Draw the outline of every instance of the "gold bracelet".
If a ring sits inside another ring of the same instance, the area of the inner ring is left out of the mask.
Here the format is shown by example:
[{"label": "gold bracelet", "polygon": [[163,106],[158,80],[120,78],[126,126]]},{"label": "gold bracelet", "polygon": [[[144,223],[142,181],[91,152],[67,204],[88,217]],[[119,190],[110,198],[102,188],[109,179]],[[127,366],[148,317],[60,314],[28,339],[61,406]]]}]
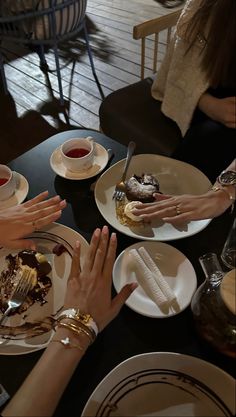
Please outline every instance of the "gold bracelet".
[{"label": "gold bracelet", "polygon": [[71,320],[75,322],[75,323],[79,323],[81,325],[78,327],[82,327],[86,330],[91,334],[91,338],[93,339],[93,342],[96,338],[96,334],[92,327],[87,326],[87,325],[76,316],[69,316],[65,314],[62,315],[58,317],[57,322],[60,322],[65,319],[67,320]]},{"label": "gold bracelet", "polygon": [[58,323],[58,327],[63,327],[69,330],[78,335],[81,335],[81,331],[78,329],[73,329],[70,325],[66,323],[60,323],[62,322]]},{"label": "gold bracelet", "polygon": [[70,325],[72,329],[79,330],[80,332],[81,334],[81,332],[87,335],[87,336],[90,340],[92,345],[93,341],[94,343],[95,338],[93,338],[91,333],[87,330],[81,326],[76,326],[72,323],[68,323],[69,325],[69,327]]},{"label": "gold bracelet", "polygon": [[228,197],[231,202],[231,213],[233,212],[234,208],[235,201],[236,197],[234,192],[234,195],[233,195],[224,187],[219,184],[214,184],[211,189],[212,191],[216,192],[221,190],[225,192],[226,193]]},{"label": "gold bracelet", "polygon": [[70,330],[76,334],[79,335],[82,333],[86,334],[87,336],[90,340],[90,344],[92,344],[94,340],[90,334],[84,329],[82,327],[78,327],[74,325],[71,323],[67,323],[59,322],[58,324],[59,328],[61,326],[66,328]]},{"label": "gold bracelet", "polygon": [[96,336],[97,336],[99,331],[96,323],[90,314],[82,312],[79,308],[70,308],[61,312],[60,317],[59,315],[58,320],[60,320],[62,316],[66,316],[68,318],[73,318],[78,320],[91,330],[93,330]]},{"label": "gold bracelet", "polygon": [[236,198],[235,192],[234,191],[234,195],[229,192],[229,190],[228,190],[224,187],[220,185],[216,184],[212,186],[211,190],[215,192],[219,191],[220,190],[224,191],[226,193],[230,200],[234,202]]},{"label": "gold bracelet", "polygon": [[66,339],[54,339],[50,341],[52,342],[56,342],[61,343],[64,347],[69,348],[76,348],[82,351],[86,348],[80,346],[80,345],[73,343],[70,341],[69,337],[64,338]]}]

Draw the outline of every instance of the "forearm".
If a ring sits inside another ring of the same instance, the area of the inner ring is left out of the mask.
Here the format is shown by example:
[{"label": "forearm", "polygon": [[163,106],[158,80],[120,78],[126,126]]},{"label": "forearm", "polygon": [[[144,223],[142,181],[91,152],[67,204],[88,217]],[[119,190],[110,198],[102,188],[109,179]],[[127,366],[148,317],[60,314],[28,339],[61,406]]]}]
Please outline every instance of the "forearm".
[{"label": "forearm", "polygon": [[60,340],[69,337],[73,344],[83,347],[83,351],[75,347],[67,347],[59,342],[51,342],[43,354],[38,362],[13,398],[3,411],[1,416],[48,416],[52,415],[75,369],[85,352],[89,344],[88,338],[84,335],[74,336],[72,332],[66,329],[59,328],[55,334],[53,340]]},{"label": "forearm", "polygon": [[217,105],[217,103],[218,99],[210,94],[208,93],[204,93],[200,98],[198,104],[198,108],[209,117],[213,119],[215,119],[215,108]]}]

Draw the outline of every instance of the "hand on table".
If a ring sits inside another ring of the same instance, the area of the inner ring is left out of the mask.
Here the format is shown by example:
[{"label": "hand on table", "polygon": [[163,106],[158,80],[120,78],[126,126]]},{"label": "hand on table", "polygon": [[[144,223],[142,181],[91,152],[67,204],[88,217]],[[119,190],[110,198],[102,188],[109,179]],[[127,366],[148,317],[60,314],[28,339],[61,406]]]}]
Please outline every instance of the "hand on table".
[{"label": "hand on table", "polygon": [[175,196],[155,194],[156,201],[152,203],[138,204],[133,211],[134,215],[141,215],[144,221],[150,221],[156,219],[161,219],[168,223],[179,223],[188,222],[192,220],[198,220],[216,217],[222,214],[232,203],[232,202],[224,191],[220,190],[216,192],[210,191],[201,195],[185,195]]},{"label": "hand on table", "polygon": [[24,237],[55,221],[61,216],[61,211],[65,208],[66,204],[65,200],[61,201],[58,195],[47,200],[48,194],[47,190],[34,198],[22,204],[6,209],[0,210],[0,246],[11,248],[24,249],[35,249],[35,245],[33,241],[24,239]]},{"label": "hand on table", "polygon": [[78,308],[83,312],[90,314],[97,324],[100,331],[118,314],[122,306],[135,288],[138,287],[136,283],[127,284],[122,289],[113,299],[111,298],[112,270],[116,255],[117,240],[114,232],[109,238],[109,231],[107,226],[104,226],[102,230],[96,229],[93,234],[88,252],[82,268],[80,262],[80,246],[78,241],[74,254],[70,276],[68,280],[68,285],[64,305],[65,308]]}]

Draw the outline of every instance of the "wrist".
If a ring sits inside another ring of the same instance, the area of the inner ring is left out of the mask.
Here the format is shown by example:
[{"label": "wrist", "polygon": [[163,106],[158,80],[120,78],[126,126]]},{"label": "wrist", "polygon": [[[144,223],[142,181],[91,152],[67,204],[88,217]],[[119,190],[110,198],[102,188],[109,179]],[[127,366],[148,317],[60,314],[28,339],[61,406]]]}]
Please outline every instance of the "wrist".
[{"label": "wrist", "polygon": [[218,192],[220,191],[226,195],[231,202],[232,205],[235,202],[236,198],[236,190],[235,185],[229,185],[225,186],[221,184],[220,184],[217,180],[213,186],[212,185],[212,190],[216,192]]},{"label": "wrist", "polygon": [[58,346],[62,345],[60,346],[63,348],[76,348],[73,350],[76,350],[82,354],[84,354],[90,345],[90,342],[88,338],[85,334],[81,333],[79,334],[75,334],[74,332],[67,328],[63,327],[57,327],[57,328],[53,337],[50,343],[54,345],[55,342],[58,342]]}]

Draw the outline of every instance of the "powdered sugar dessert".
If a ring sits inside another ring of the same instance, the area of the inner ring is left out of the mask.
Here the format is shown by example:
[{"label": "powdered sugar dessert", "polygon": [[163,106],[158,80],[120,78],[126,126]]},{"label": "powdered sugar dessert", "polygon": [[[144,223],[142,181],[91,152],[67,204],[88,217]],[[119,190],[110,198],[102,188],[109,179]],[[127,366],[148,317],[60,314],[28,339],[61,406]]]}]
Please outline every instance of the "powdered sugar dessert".
[{"label": "powdered sugar dessert", "polygon": [[144,203],[155,201],[154,200],[153,194],[159,192],[159,183],[155,176],[152,174],[146,174],[144,173],[140,176],[134,174],[131,178],[127,180],[126,185],[126,196],[129,201],[140,201]]}]

